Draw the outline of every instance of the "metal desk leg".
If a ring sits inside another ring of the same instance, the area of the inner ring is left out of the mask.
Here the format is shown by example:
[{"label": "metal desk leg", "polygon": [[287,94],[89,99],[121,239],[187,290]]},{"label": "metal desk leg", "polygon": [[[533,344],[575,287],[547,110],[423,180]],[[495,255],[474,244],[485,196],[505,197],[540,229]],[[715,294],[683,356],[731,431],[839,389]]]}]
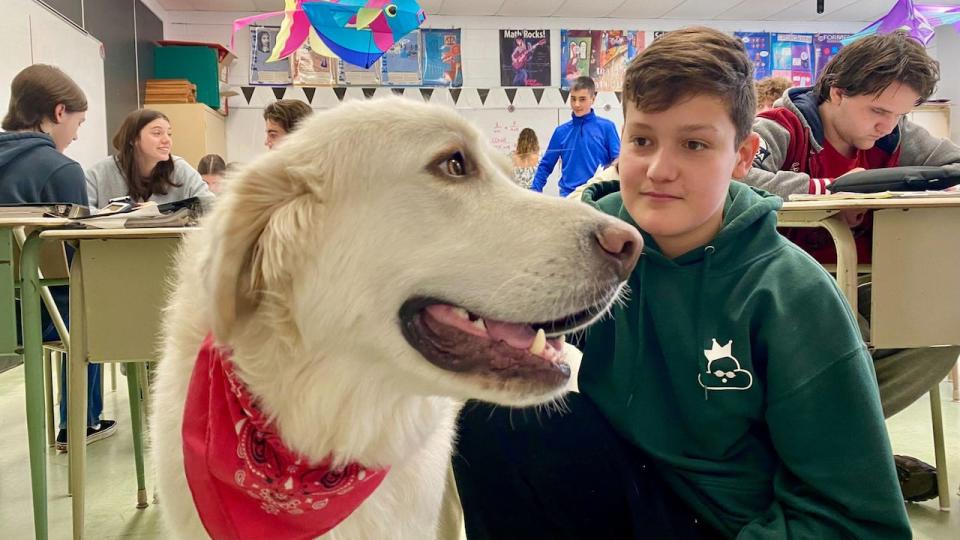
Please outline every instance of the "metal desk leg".
[{"label": "metal desk leg", "polygon": [[939,384],[935,384],[931,389],[929,394],[931,402],[931,410],[934,440],[935,458],[935,463],[937,471],[937,476],[939,503],[940,511],[950,511],[950,500],[949,485],[943,428],[942,411],[940,396]]},{"label": "metal desk leg", "polygon": [[857,275],[858,262],[855,242],[850,228],[840,215],[835,215],[824,220],[820,223],[830,234],[835,244],[837,255],[836,279],[841,291],[845,296],[852,309],[855,320],[858,314]]},{"label": "metal desk leg", "polygon": [[[88,357],[84,297],[82,287],[73,286],[70,291],[70,321],[74,338],[67,365],[68,389],[68,434],[69,483],[72,496],[73,540],[81,540],[84,532],[86,441],[87,415]],[[76,284],[83,283],[81,258],[78,254],[74,259],[71,268],[71,277]]]},{"label": "metal desk leg", "polygon": [[40,310],[39,257],[41,241],[38,232],[33,232],[24,244],[21,253],[21,311],[23,336],[26,408],[34,515],[35,536],[37,540],[47,540],[48,534],[45,427],[44,408],[44,389],[41,317]]}]

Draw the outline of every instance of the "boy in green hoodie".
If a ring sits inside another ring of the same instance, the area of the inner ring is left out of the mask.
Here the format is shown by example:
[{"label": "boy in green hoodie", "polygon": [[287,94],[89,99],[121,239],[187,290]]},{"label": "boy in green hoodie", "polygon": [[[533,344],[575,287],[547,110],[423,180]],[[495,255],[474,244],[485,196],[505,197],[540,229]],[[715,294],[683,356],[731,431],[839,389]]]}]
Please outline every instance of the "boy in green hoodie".
[{"label": "boy in green hoodie", "polygon": [[730,179],[746,176],[759,143],[751,128],[755,104],[751,64],[738,40],[710,28],[690,28],[666,34],[631,62],[624,79],[624,126],[619,165],[621,182],[601,182],[586,189],[583,200],[636,226],[645,238],[644,253],[630,280],[630,298],[589,331],[579,376],[580,394],[569,394],[565,414],[537,415],[471,404],[464,409],[454,466],[469,538],[723,538],[754,539],[910,538],[911,534],[892,461],[871,360],[848,307],[831,277],[811,257],[779,235],[774,227],[781,200]]}]

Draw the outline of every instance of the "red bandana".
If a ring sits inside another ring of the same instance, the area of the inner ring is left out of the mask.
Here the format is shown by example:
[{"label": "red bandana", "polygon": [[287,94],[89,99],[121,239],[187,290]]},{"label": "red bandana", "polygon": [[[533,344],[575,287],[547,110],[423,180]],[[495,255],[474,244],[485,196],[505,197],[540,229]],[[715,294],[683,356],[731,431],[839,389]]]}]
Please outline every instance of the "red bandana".
[{"label": "red bandana", "polygon": [[381,483],[389,469],[367,469],[354,462],[335,470],[330,468],[330,458],[313,467],[285,446],[233,369],[229,350],[215,348],[212,336],[208,335],[201,346],[189,386],[182,430],[185,474],[201,520],[208,533],[215,540],[313,539],[331,530],[350,515]]}]

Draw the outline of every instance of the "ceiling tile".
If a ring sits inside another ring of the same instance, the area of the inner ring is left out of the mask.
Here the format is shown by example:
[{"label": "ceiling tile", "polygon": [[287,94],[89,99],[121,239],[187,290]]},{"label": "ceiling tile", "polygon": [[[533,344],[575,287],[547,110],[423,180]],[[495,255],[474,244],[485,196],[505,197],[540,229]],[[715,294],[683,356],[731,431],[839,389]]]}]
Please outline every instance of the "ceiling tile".
[{"label": "ceiling tile", "polygon": [[755,0],[742,0],[737,4],[732,6],[725,11],[714,17],[718,20],[735,20],[742,21],[763,20],[769,18],[773,15],[797,4],[802,4],[809,9],[811,3],[807,0],[766,0],[762,2],[758,2]]},{"label": "ceiling tile", "polygon": [[608,17],[613,10],[625,3],[624,0],[564,0],[559,7],[552,15],[556,17],[578,17],[585,18]]},{"label": "ceiling tile", "polygon": [[663,18],[670,19],[696,20],[711,19],[727,10],[735,5],[740,3],[742,0],[686,0],[663,15]]},{"label": "ceiling tile", "polygon": [[667,12],[684,2],[684,0],[627,0],[620,6],[612,10],[608,16],[613,18],[634,19],[649,19],[658,18]]},{"label": "ceiling tile", "polygon": [[488,16],[495,15],[504,3],[504,0],[444,0],[439,9],[438,14],[445,15],[470,16],[484,15]]},{"label": "ceiling tile", "polygon": [[527,17],[539,17],[556,16],[555,12],[565,0],[528,0],[524,1],[504,1],[498,10],[497,15],[502,16]]}]

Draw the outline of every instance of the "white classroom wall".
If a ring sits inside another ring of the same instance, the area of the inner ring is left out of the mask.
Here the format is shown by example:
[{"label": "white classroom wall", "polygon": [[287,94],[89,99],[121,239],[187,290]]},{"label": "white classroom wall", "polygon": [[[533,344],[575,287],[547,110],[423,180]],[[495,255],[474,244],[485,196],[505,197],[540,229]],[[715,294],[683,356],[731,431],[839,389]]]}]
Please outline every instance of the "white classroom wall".
[{"label": "white classroom wall", "polygon": [[[520,128],[528,125],[534,128],[544,150],[555,125],[569,120],[569,110],[557,89],[560,78],[560,29],[608,29],[645,30],[648,45],[654,32],[701,24],[729,32],[741,31],[794,32],[816,33],[855,32],[864,26],[862,22],[752,21],[654,19],[650,20],[626,20],[603,18],[578,19],[537,17],[429,16],[425,28],[462,28],[464,87],[456,108],[485,131],[491,141],[502,150],[512,145]],[[520,89],[514,101],[514,111],[507,111],[508,102],[500,87],[499,42],[498,31],[502,28],[551,29],[552,89],[546,90],[539,104],[531,98],[531,89]],[[262,108],[275,99],[271,88],[259,86],[249,104],[241,95],[231,99],[227,128],[227,161],[248,161],[264,151]],[[167,11],[164,19],[165,38],[172,39],[216,42],[229,45],[233,20],[251,13]],[[239,59],[231,66],[230,83],[235,86],[248,86],[248,31],[242,30],[236,33],[234,51]],[[931,47],[931,53],[956,58],[960,53],[960,37],[949,27],[938,32],[938,39]],[[613,92],[598,95],[596,112],[621,126],[622,118],[619,102]],[[959,91],[960,67],[944,66],[944,80],[937,93],[938,98],[957,96]],[[318,88],[311,103],[315,109],[327,108],[338,103],[330,88]],[[431,101],[455,106],[446,89],[437,89]],[[309,101],[299,88],[288,88],[284,97]],[[481,103],[476,93],[477,89],[492,89],[485,103]],[[555,193],[559,166],[545,191]],[[363,98],[360,88],[350,88],[346,98]],[[416,88],[403,91],[404,97],[421,99]],[[390,94],[388,87],[377,90],[377,96]],[[279,17],[261,24],[279,25]],[[960,128],[960,122],[953,121],[954,135]]]}]

